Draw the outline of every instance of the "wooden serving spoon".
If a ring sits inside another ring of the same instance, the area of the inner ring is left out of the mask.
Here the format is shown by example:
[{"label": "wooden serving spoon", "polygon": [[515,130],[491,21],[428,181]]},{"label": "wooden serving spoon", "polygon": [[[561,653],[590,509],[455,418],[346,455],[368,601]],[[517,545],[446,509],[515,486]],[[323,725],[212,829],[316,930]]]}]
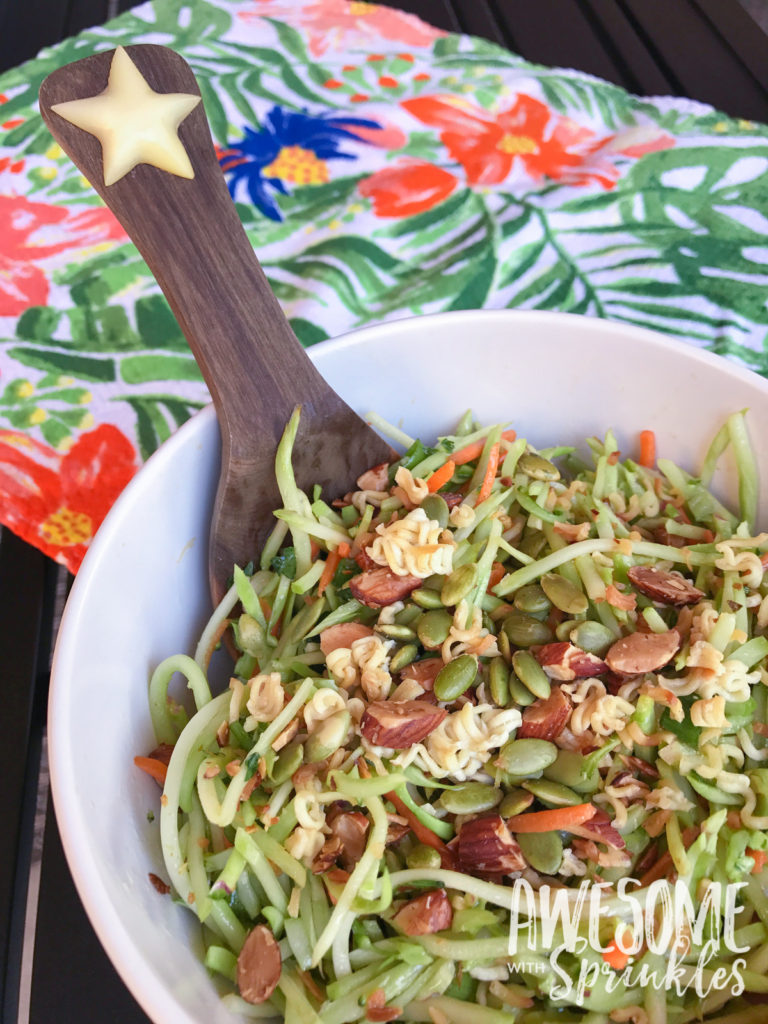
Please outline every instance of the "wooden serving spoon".
[{"label": "wooden serving spoon", "polygon": [[[177,137],[186,152],[194,177],[187,178],[142,162],[112,184],[106,184],[100,139],[52,110],[58,104],[93,97],[107,89],[114,50],[91,56],[53,72],[40,89],[40,111],[51,133],[116,216],[151,269],[178,320],[212,395],[222,436],[222,463],[210,534],[209,569],[212,597],[218,602],[234,566],[255,558],[274,523],[272,511],[282,505],[275,480],[274,461],[277,444],[295,406],[302,405],[301,423],[293,454],[297,483],[304,489],[320,483],[328,500],[347,492],[363,470],[396,457],[390,447],[331,389],[308,358],[277,302],[237,215],[216,156],[202,102],[180,122]],[[154,93],[201,95],[192,70],[176,52],[158,45],[136,45],[125,48],[129,57]],[[113,128],[120,136],[119,118]]]}]

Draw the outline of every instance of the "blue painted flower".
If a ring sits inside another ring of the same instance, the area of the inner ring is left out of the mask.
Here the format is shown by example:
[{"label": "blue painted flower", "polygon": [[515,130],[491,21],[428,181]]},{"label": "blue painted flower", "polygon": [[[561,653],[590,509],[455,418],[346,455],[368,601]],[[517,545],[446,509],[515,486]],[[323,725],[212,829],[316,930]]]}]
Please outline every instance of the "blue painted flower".
[{"label": "blue painted flower", "polygon": [[257,132],[246,126],[244,139],[219,152],[220,164],[227,175],[230,192],[234,197],[240,181],[245,182],[252,202],[266,216],[276,221],[283,219],[275,199],[275,193],[288,194],[286,183],[301,185],[326,183],[330,178],[327,161],[331,159],[355,160],[354,154],[342,152],[339,146],[344,139],[362,140],[352,129],[378,130],[382,127],[374,121],[359,118],[290,111],[274,105]]}]

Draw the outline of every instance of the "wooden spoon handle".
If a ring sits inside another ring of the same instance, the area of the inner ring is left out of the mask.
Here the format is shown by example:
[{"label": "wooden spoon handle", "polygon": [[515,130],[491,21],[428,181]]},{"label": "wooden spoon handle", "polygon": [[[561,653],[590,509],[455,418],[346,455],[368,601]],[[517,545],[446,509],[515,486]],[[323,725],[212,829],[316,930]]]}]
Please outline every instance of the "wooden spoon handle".
[{"label": "wooden spoon handle", "polygon": [[[230,446],[230,454],[247,458],[248,438],[278,441],[298,397],[316,413],[324,403],[343,404],[315,369],[291,329],[255,255],[233,205],[215,153],[202,103],[198,104],[179,126],[178,135],[189,157],[195,177],[188,179],[142,163],[111,185],[105,185],[101,145],[97,138],[52,111],[54,104],[95,96],[107,87],[113,52],[104,52],[59,69],[47,78],[40,91],[41,113],[55,139],[91,183],[127,231],[162,288],[200,366],[216,407],[224,444]],[[178,54],[162,46],[138,45],[125,48],[150,87],[158,93],[200,94],[193,72]]]}]

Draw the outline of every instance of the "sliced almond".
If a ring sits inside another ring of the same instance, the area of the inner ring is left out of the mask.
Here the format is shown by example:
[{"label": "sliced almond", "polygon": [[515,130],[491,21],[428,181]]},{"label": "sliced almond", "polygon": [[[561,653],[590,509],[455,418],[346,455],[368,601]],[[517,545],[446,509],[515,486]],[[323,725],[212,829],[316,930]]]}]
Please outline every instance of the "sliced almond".
[{"label": "sliced almond", "polygon": [[576,678],[585,678],[599,675],[607,669],[607,664],[595,655],[582,649],[571,643],[565,641],[546,644],[536,651],[535,656],[541,666],[549,677],[561,681],[571,681]]},{"label": "sliced almond", "polygon": [[423,701],[412,700],[403,702],[375,701],[368,705],[361,720],[360,731],[363,737],[373,744],[394,749],[404,749],[420,742],[442,722],[447,713],[445,709],[431,705]]},{"label": "sliced almond", "polygon": [[461,826],[458,837],[458,858],[460,870],[473,874],[502,874],[522,870],[527,866],[519,846],[499,814],[472,819]]},{"label": "sliced almond", "polygon": [[435,889],[408,901],[394,916],[392,923],[408,936],[431,934],[451,928],[453,912],[449,898],[444,889]]},{"label": "sliced almond", "polygon": [[565,728],[572,710],[572,706],[569,696],[564,693],[560,687],[554,687],[549,698],[537,700],[522,712],[522,722],[516,734],[517,738],[537,738],[552,741],[556,739]]},{"label": "sliced almond", "polygon": [[631,566],[628,571],[628,578],[639,591],[653,600],[662,603],[678,606],[689,604],[694,604],[704,597],[703,592],[697,588],[688,580],[679,573],[665,570],[654,566]]},{"label": "sliced almond", "polygon": [[357,811],[342,811],[327,819],[332,835],[338,839],[341,845],[341,859],[342,867],[346,870],[351,871],[361,858],[365,849],[369,821],[364,813]]},{"label": "sliced almond", "polygon": [[388,477],[389,463],[383,462],[371,468],[363,473],[356,481],[358,488],[362,490],[381,491],[387,490],[389,486],[389,475]]},{"label": "sliced almond", "polygon": [[349,580],[349,588],[354,598],[369,607],[383,607],[404,599],[409,594],[420,586],[422,582],[420,578],[408,575],[400,576],[383,567],[362,572]]},{"label": "sliced almond", "polygon": [[350,648],[355,640],[373,635],[373,629],[361,623],[353,622],[348,622],[337,624],[327,628],[320,633],[319,641],[322,652],[326,656],[336,650],[342,648]]},{"label": "sliced almond", "polygon": [[247,936],[237,960],[237,983],[242,998],[249,1003],[258,1004],[265,1002],[272,994],[277,986],[281,973],[281,958],[279,946],[271,932],[265,925],[256,925]]},{"label": "sliced almond", "polygon": [[401,672],[401,679],[412,679],[418,682],[424,690],[432,691],[434,686],[434,681],[440,670],[444,667],[444,663],[441,657],[430,657],[408,664]]},{"label": "sliced almond", "polygon": [[616,641],[609,649],[605,656],[606,662],[611,670],[622,675],[638,675],[658,670],[667,664],[677,652],[680,646],[680,635],[675,628],[662,633],[645,633],[635,632]]},{"label": "sliced almond", "polygon": [[312,862],[311,869],[314,874],[321,874],[331,869],[342,852],[343,846],[339,836],[330,836],[324,843],[322,847]]}]

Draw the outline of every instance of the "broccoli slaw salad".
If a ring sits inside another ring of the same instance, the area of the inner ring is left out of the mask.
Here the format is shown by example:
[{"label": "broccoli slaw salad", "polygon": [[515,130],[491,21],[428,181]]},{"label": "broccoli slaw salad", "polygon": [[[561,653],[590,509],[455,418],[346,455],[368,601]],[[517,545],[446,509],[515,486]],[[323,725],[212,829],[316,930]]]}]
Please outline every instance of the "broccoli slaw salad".
[{"label": "broccoli slaw salad", "polygon": [[[768,577],[768,533],[756,533],[757,474],[743,413],[733,413],[717,434],[696,477],[657,453],[654,433],[643,430],[634,459],[620,452],[613,434],[586,440],[587,458],[570,445],[538,450],[505,425],[479,427],[469,413],[431,448],[372,415],[370,421],[405,449],[398,462],[372,467],[343,498],[299,490],[290,463],[300,415],[296,409],[276,453],[276,476],[283,504],[259,561],[239,569],[192,655],[169,656],[151,675],[149,701],[157,747],[134,761],[161,784],[160,835],[167,879],[151,881],[197,915],[202,925],[206,962],[234,1015],[308,1024],[403,1020],[451,1024],[688,1024],[755,1024],[767,1018],[760,994],[768,993]],[[228,689],[212,697],[206,673],[213,653],[226,635],[239,653]],[[709,487],[720,457],[731,460],[738,473],[738,511],[723,506]],[[195,703],[190,713],[168,691],[175,674],[183,675]]]}]

